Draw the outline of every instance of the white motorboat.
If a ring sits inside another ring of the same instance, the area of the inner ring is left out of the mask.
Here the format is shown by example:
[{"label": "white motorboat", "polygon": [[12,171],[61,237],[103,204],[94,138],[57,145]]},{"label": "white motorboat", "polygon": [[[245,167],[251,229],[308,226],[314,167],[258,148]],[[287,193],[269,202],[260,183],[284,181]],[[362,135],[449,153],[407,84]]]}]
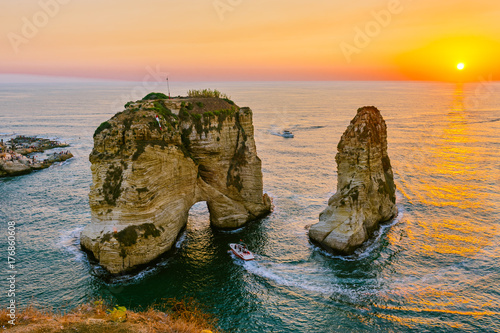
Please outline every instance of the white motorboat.
[{"label": "white motorboat", "polygon": [[294,136],[292,132],[288,130],[284,130],[282,134],[281,135],[282,137],[287,138],[294,138]]},{"label": "white motorboat", "polygon": [[244,260],[252,260],[255,258],[253,253],[248,250],[245,244],[241,243],[237,244],[238,243],[230,243],[229,245],[231,249],[231,252],[238,257]]}]

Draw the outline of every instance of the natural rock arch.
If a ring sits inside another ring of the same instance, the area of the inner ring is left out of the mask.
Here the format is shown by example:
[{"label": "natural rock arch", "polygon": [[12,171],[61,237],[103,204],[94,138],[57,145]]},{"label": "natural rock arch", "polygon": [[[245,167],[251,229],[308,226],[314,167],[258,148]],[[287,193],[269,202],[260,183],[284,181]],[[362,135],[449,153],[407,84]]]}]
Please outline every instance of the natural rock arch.
[{"label": "natural rock arch", "polygon": [[171,248],[180,232],[186,224],[190,208],[197,202],[206,201],[212,225],[219,228],[237,228],[270,212],[271,206],[270,198],[263,191],[261,162],[257,155],[253,136],[252,113],[249,108],[239,108],[230,101],[217,98],[178,98],[176,99],[144,100],[127,104],[127,109],[101,125],[94,134],[94,148],[90,156],[93,182],[89,196],[91,211],[91,224],[85,227],[81,235],[82,247],[91,252],[104,268],[113,273],[130,270],[153,260]]}]

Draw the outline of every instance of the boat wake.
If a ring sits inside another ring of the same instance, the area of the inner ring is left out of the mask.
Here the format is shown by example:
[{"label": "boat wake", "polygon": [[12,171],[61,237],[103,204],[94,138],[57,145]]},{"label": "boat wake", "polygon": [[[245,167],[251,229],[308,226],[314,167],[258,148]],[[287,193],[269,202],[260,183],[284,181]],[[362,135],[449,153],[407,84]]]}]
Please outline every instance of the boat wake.
[{"label": "boat wake", "polygon": [[327,127],[326,125],[316,125],[312,126],[297,126],[296,129],[301,130],[312,130],[319,129]]},{"label": "boat wake", "polygon": [[[272,135],[281,136],[279,137],[284,137],[284,132],[290,130],[295,130],[295,127],[297,126],[293,126],[285,127],[285,128],[274,125],[268,129],[268,133]],[[290,133],[291,135],[291,132]]]},{"label": "boat wake", "polygon": [[[231,256],[236,264],[241,266],[249,273],[258,278],[256,283],[269,283],[292,288],[297,288],[340,301],[356,304],[362,303],[371,299],[375,296],[385,293],[378,278],[364,280],[363,285],[359,285],[358,281],[344,278],[339,278],[332,274],[331,268],[318,266],[314,261],[308,260],[298,264],[294,263],[276,263],[263,256],[256,255],[256,260],[252,261],[244,261],[231,254]],[[381,238],[389,231],[391,227],[401,222],[404,215],[403,197],[401,193],[397,192],[398,206],[398,215],[388,223],[382,224],[379,229],[370,240],[353,254],[349,256],[334,255],[325,251],[317,246],[311,245],[312,250],[319,252],[331,258],[340,259],[346,261],[356,261],[368,257],[374,252],[379,250],[382,245]]]},{"label": "boat wake", "polygon": [[258,257],[257,261],[246,261],[238,260],[237,263],[242,266],[249,273],[257,277],[264,280],[259,282],[274,284],[291,288],[295,288],[307,291],[316,294],[350,303],[357,303],[369,298],[379,291],[369,286],[349,286],[331,274],[331,270],[325,268],[315,267],[308,267],[303,265],[276,263]]}]

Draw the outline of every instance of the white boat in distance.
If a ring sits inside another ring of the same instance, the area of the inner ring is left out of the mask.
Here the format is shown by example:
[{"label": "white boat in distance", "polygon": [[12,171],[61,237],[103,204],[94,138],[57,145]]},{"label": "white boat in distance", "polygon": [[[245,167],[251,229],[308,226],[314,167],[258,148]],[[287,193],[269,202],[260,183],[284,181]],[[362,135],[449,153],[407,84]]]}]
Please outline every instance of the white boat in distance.
[{"label": "white boat in distance", "polygon": [[282,134],[281,135],[282,137],[287,138],[294,138],[294,136],[292,132],[288,130],[284,130]]},{"label": "white boat in distance", "polygon": [[246,245],[239,243],[241,244],[234,243],[230,243],[229,245],[231,249],[231,252],[238,257],[244,260],[252,260],[255,258],[253,253],[251,252],[247,249]]}]

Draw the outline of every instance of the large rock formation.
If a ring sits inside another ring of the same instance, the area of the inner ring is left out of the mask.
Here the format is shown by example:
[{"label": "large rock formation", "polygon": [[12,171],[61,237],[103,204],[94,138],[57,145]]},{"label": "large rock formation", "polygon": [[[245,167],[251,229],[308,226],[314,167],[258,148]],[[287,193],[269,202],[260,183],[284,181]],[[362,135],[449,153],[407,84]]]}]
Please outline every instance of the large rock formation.
[{"label": "large rock formation", "polygon": [[388,220],[397,215],[397,208],[395,202],[395,187],[390,160],[387,154],[387,136],[386,125],[378,109],[374,107],[364,107],[359,109],[356,115],[342,136],[337,148],[338,152],[336,156],[338,175],[337,192],[328,200],[328,207],[319,215],[319,222],[310,228],[309,233],[310,239],[328,250],[345,254],[350,254],[366,240],[378,226],[380,222]]},{"label": "large rock formation", "polygon": [[85,227],[81,235],[81,246],[91,252],[104,268],[113,273],[130,270],[153,260],[170,249],[187,222],[189,209],[197,202],[206,201],[209,209],[211,225],[221,228],[237,228],[252,220],[267,214],[271,208],[270,198],[263,191],[261,162],[257,155],[253,136],[252,113],[249,108],[239,108],[231,100],[215,98],[186,98],[160,99],[151,94],[141,101],[127,103],[125,110],[99,126],[94,135],[94,148],[90,156],[93,182],[89,196],[91,211],[91,224]]}]

